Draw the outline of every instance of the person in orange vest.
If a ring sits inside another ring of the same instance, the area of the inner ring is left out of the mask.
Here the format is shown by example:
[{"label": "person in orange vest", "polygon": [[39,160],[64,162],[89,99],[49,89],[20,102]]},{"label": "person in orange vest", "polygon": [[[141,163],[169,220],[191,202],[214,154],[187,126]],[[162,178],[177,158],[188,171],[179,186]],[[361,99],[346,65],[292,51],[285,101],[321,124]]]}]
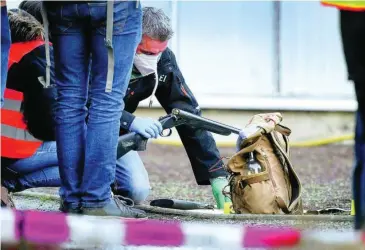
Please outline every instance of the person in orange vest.
[{"label": "person in orange vest", "polygon": [[364,132],[365,125],[363,121],[365,121],[365,0],[321,0],[322,5],[327,6],[334,7],[338,9],[340,13],[340,27],[343,49],[348,73],[348,77],[354,84],[358,105],[358,111],[356,117],[355,140],[355,160],[353,176],[353,194],[355,205],[355,229],[365,229],[365,130]]},{"label": "person in orange vest", "polygon": [[[49,155],[51,148],[48,142],[52,136],[53,132],[48,129],[49,125],[46,121],[52,121],[51,112],[50,110],[52,106],[48,102],[48,98],[42,98],[41,94],[55,93],[55,89],[51,87],[42,91],[41,78],[44,74],[42,67],[45,63],[45,60],[35,60],[30,63],[22,63],[28,62],[37,55],[44,53],[43,30],[38,28],[34,19],[26,13],[19,15],[9,11],[9,17],[12,28],[11,37],[12,43],[9,54],[9,63],[7,64],[8,74],[6,87],[4,91],[4,103],[1,109],[1,156],[2,180],[1,187],[5,194],[8,192],[6,182],[7,177],[14,174],[23,183],[28,183],[39,175],[50,176],[49,169],[43,170],[44,166],[57,166],[57,156]],[[23,105],[26,103],[35,103],[39,112],[40,116],[28,116],[29,105]],[[6,197],[2,192],[2,206],[9,204],[14,207],[11,197]],[[32,85],[38,86],[38,95],[36,91],[28,91]],[[27,169],[21,169],[22,163],[26,159]],[[42,156],[42,161],[37,160],[37,156]],[[37,122],[39,126],[31,126]],[[30,93],[24,96],[23,92]],[[29,123],[30,118],[35,120]],[[52,186],[52,182],[48,183]]]}]

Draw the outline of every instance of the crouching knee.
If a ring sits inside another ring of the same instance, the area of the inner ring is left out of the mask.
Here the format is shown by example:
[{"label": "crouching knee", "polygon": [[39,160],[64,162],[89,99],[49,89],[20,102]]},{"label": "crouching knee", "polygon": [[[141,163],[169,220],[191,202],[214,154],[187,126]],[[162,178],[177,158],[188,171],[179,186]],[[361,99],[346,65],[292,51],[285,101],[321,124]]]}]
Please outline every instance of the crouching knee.
[{"label": "crouching knee", "polygon": [[151,188],[150,187],[149,185],[135,185],[125,189],[126,188],[117,187],[119,188],[112,187],[112,188],[114,195],[120,195],[122,196],[130,199],[133,200],[134,204],[140,204],[145,201],[150,193]]},{"label": "crouching knee", "polygon": [[135,204],[140,204],[145,201],[150,193],[150,187],[148,186],[139,186],[141,187],[136,187],[132,190],[130,192],[129,198],[133,200]]}]

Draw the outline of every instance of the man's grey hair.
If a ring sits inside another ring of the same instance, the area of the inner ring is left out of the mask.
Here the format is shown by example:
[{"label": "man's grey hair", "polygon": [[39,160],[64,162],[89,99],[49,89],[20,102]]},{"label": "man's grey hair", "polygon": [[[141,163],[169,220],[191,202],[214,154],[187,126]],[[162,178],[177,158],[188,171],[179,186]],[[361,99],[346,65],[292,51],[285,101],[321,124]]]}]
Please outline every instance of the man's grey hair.
[{"label": "man's grey hair", "polygon": [[143,10],[143,15],[142,34],[145,35],[149,36],[149,37],[163,42],[170,39],[173,35],[174,33],[171,26],[170,18],[164,13],[162,9],[158,9],[154,7],[144,7]]}]

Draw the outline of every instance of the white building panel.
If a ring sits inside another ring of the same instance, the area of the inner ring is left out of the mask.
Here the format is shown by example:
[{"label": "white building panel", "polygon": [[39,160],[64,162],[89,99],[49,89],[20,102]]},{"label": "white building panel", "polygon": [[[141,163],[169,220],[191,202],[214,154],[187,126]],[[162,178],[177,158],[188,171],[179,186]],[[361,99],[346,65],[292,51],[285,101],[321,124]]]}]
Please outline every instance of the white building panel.
[{"label": "white building panel", "polygon": [[347,73],[342,48],[339,24],[339,12],[333,8],[323,7],[318,1],[294,2],[282,1],[281,38],[282,63],[281,76],[282,96],[310,97],[328,99],[338,98],[343,99],[353,98],[353,85],[347,81]]},{"label": "white building panel", "polygon": [[[317,1],[280,1],[279,19],[272,1],[156,1],[144,0],[141,5],[162,8],[171,18],[175,34],[169,45],[176,55],[180,67],[187,83],[194,93],[202,108],[247,109],[260,109],[341,110],[355,110],[356,106],[352,84],[348,81],[340,37],[338,10],[332,8],[324,7]],[[18,7],[20,0],[7,0],[8,8]],[[280,41],[280,52],[278,57],[276,45]],[[280,32],[275,25],[280,20]],[[144,107],[148,102],[141,102]],[[156,103],[154,107],[160,106]]]},{"label": "white building panel", "polygon": [[190,1],[186,2],[178,1],[178,56],[181,69],[191,89],[198,95],[212,95],[219,96],[223,95],[248,96],[271,96],[273,89],[273,51],[272,2],[242,2],[238,1],[230,2],[219,1],[209,2]]}]

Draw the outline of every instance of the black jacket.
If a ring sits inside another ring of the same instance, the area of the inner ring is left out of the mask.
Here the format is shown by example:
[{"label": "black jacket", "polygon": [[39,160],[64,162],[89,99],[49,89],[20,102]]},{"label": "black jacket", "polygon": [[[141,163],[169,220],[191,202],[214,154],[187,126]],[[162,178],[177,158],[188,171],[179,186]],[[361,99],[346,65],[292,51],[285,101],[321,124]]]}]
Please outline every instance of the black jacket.
[{"label": "black jacket", "polygon": [[[26,122],[28,131],[36,138],[45,141],[50,141],[55,140],[51,109],[54,105],[54,99],[48,98],[45,90],[38,79],[40,77],[45,77],[46,62],[45,57],[45,45],[38,47],[23,57],[19,62],[12,65],[8,72],[7,83],[7,88],[17,90],[23,92],[24,99],[22,104],[22,108],[25,124]],[[54,69],[52,47],[50,48],[51,68],[51,85],[54,85]]]}]

